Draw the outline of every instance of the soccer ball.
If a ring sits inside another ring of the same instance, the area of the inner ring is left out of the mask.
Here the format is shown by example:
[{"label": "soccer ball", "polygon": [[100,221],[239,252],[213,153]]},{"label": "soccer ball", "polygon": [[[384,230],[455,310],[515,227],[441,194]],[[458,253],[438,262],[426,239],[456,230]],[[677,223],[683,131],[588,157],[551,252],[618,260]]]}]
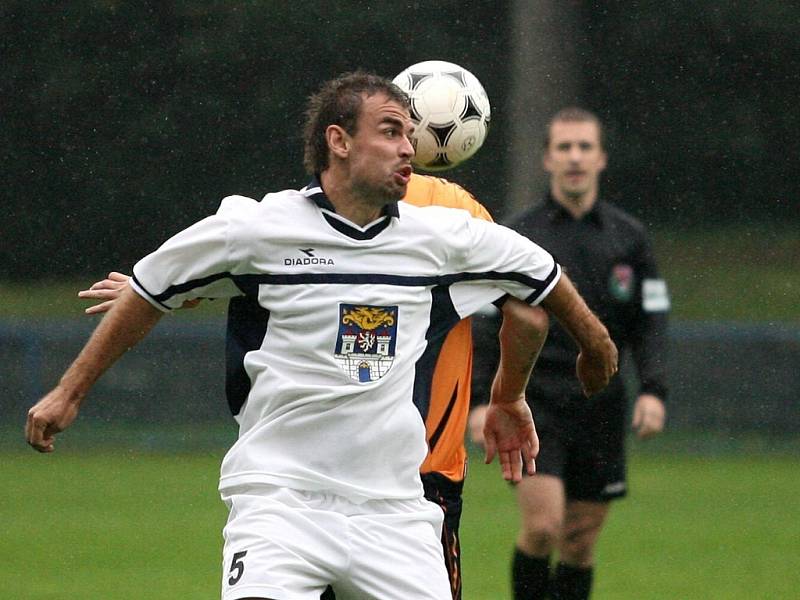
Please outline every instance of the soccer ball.
[{"label": "soccer ball", "polygon": [[425,61],[410,66],[394,78],[393,82],[409,95],[411,103],[411,116],[416,125],[416,130],[412,138],[416,153],[413,164],[426,171],[441,171],[452,168],[474,155],[483,143],[487,135],[490,118],[490,104],[487,94],[478,79],[467,70],[455,64],[443,61]]}]

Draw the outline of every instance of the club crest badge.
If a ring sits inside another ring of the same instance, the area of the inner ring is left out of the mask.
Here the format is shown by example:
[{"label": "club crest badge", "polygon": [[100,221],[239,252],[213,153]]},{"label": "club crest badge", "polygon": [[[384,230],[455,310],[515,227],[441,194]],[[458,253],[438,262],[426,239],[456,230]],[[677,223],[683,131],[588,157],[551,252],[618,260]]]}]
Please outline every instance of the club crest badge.
[{"label": "club crest badge", "polygon": [[334,355],[340,367],[353,380],[364,383],[376,381],[386,374],[394,362],[398,314],[398,306],[380,306],[339,304],[339,328]]},{"label": "club crest badge", "polygon": [[609,280],[609,290],[612,297],[621,302],[626,302],[631,300],[634,290],[634,270],[630,265],[624,264],[618,264],[613,267]]}]

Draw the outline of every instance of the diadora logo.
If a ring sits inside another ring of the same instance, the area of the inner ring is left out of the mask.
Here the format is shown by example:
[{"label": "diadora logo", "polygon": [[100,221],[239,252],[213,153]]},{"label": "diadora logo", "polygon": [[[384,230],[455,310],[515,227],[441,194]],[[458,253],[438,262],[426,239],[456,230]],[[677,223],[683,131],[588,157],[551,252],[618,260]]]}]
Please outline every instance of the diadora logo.
[{"label": "diadora logo", "polygon": [[315,256],[315,248],[299,248],[298,251],[306,256],[296,257],[284,258],[284,262],[285,266],[295,266],[318,265],[335,265],[334,261],[330,258]]}]

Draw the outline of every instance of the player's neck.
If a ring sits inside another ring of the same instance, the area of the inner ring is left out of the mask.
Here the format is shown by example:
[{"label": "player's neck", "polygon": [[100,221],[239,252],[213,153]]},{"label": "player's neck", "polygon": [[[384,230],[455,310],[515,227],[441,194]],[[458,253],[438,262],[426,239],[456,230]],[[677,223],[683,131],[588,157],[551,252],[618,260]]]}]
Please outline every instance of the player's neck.
[{"label": "player's neck", "polygon": [[592,209],[596,202],[598,194],[596,188],[589,190],[585,193],[573,195],[556,188],[551,188],[551,194],[555,201],[571,214],[574,219],[580,219]]},{"label": "player's neck", "polygon": [[355,191],[346,178],[338,177],[329,170],[323,172],[320,177],[321,184],[326,196],[334,207],[337,214],[357,225],[363,227],[377,220],[383,212],[384,203],[371,202],[363,198]]}]

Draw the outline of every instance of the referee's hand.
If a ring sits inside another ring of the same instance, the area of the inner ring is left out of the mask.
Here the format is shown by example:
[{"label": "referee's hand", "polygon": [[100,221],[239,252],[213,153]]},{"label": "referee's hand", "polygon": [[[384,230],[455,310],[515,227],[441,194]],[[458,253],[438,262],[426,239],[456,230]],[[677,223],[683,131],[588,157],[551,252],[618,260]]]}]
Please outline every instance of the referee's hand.
[{"label": "referee's hand", "polygon": [[639,439],[648,439],[662,432],[664,428],[666,413],[664,404],[662,400],[656,396],[651,394],[640,394],[634,405],[632,422],[632,426],[636,434]]}]

